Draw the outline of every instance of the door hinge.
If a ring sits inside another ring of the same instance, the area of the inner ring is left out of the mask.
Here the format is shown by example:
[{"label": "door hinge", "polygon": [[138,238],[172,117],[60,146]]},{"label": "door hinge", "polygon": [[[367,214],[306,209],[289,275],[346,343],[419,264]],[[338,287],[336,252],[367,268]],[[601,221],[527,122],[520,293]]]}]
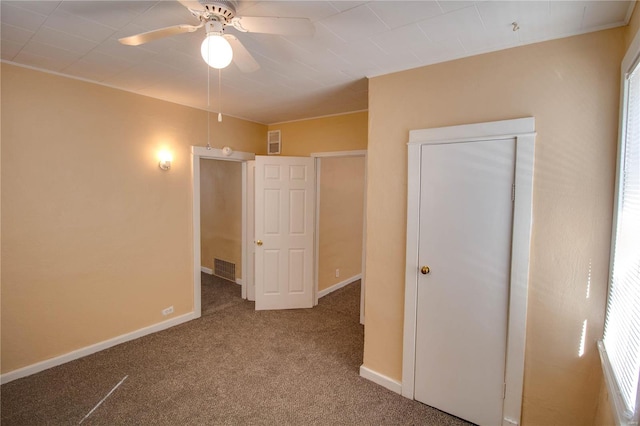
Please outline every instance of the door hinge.
[{"label": "door hinge", "polygon": [[503,392],[502,399],[504,400],[506,397],[506,383],[503,383]]},{"label": "door hinge", "polygon": [[516,183],[512,184],[512,195],[511,193],[512,202],[516,201],[515,200],[515,184]]}]

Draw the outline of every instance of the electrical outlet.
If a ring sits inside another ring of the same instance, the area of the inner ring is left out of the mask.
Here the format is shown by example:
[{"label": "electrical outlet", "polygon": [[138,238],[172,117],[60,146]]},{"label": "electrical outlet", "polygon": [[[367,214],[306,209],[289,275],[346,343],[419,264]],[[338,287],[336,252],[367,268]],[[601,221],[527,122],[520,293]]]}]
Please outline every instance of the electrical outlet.
[{"label": "electrical outlet", "polygon": [[162,310],[162,315],[165,316],[172,314],[174,311],[174,307],[172,306],[170,306]]},{"label": "electrical outlet", "polygon": [[335,270],[335,276],[337,279],[340,275],[340,271],[339,268]]}]

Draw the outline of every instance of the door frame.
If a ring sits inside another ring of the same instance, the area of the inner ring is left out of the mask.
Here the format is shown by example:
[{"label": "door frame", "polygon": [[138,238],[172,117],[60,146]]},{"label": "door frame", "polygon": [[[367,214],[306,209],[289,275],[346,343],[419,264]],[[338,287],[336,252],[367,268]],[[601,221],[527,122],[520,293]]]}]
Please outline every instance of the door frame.
[{"label": "door frame", "polygon": [[255,301],[255,160],[249,160],[244,162],[247,168],[247,172],[245,175],[247,180],[246,191],[246,197],[243,198],[246,200],[246,227],[243,228],[243,243],[246,250],[242,253],[247,255],[243,257],[243,266],[246,260],[246,269],[242,272],[246,274],[246,281],[243,275],[243,281],[246,291],[246,299],[250,301]]},{"label": "door frame", "polygon": [[520,424],[523,391],[527,298],[533,198],[533,178],[535,131],[535,118],[529,117],[517,119],[410,131],[408,146],[408,174],[407,225],[403,354],[402,395],[414,400],[417,298],[419,265],[418,258],[422,146],[432,144],[455,143],[515,138],[516,144],[515,178],[510,281],[506,344],[505,389],[502,425],[509,426]]},{"label": "door frame", "polygon": [[315,292],[314,301],[314,305],[318,305],[318,286],[319,256],[320,222],[320,201],[321,159],[329,157],[364,157],[365,164],[364,171],[363,218],[363,232],[361,269],[361,275],[360,320],[360,324],[365,325],[365,270],[366,248],[367,186],[367,150],[353,150],[351,151],[317,152],[309,155],[315,159],[316,181],[315,220],[315,233],[314,274],[314,286]]},{"label": "door frame", "polygon": [[247,254],[247,223],[248,219],[247,202],[247,161],[255,159],[255,154],[251,153],[234,151],[226,156],[221,149],[203,147],[199,146],[191,146],[191,178],[192,200],[192,217],[193,265],[193,308],[194,318],[201,318],[201,245],[200,240],[201,236],[200,207],[200,159],[206,159],[241,162],[242,166],[242,253],[241,257],[242,267],[242,297],[247,298],[248,275]]}]

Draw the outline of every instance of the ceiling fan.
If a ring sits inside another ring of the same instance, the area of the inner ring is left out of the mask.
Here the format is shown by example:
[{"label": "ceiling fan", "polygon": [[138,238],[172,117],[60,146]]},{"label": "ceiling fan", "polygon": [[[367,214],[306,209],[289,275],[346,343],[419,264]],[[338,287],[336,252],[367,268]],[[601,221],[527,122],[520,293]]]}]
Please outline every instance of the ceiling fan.
[{"label": "ceiling fan", "polygon": [[236,1],[218,0],[201,2],[194,0],[177,0],[184,6],[200,21],[199,25],[182,24],[159,29],[119,39],[120,44],[136,46],[162,38],[179,34],[194,32],[205,26],[206,36],[201,47],[201,53],[206,63],[215,68],[224,68],[233,60],[240,70],[244,72],[252,72],[257,70],[260,66],[250,53],[233,34],[224,34],[224,27],[231,26],[240,32],[272,34],[290,36],[310,36],[314,34],[315,28],[309,19],[303,18],[236,16]]}]

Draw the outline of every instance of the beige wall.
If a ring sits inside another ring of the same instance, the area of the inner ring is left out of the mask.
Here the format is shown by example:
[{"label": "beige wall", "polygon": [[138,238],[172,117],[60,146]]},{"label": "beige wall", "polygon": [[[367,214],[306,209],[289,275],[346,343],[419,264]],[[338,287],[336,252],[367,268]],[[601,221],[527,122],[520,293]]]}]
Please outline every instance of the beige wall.
[{"label": "beige wall", "polygon": [[[2,146],[1,170],[2,236],[1,246],[3,266],[1,273],[2,373],[7,372],[166,320],[160,311],[173,304],[175,316],[193,311],[190,170],[190,145],[206,145],[206,112],[96,85],[9,65],[2,64],[1,132]],[[212,145],[219,148],[228,145],[237,151],[265,153],[266,126],[228,117],[218,123],[212,118]],[[171,170],[165,173],[158,168],[156,154],[161,147],[171,149],[174,160]]]},{"label": "beige wall", "polygon": [[[401,380],[406,226],[407,143],[409,130],[534,116],[536,121],[536,141],[532,243],[527,322],[523,425],[593,424],[602,376],[595,342],[602,333],[607,284],[619,99],[619,71],[624,45],[623,29],[614,29],[575,37],[516,48],[373,78],[369,87],[369,124],[367,209],[365,367],[397,380]],[[583,320],[588,320],[585,355],[578,357]]]},{"label": "beige wall", "polygon": [[[320,170],[319,249],[318,282],[318,290],[324,290],[336,284],[361,273],[362,267],[363,210],[364,196],[365,156],[360,157],[329,157],[321,159]],[[340,276],[336,277],[336,269],[340,269]]]},{"label": "beige wall", "polygon": [[200,159],[200,188],[201,246],[201,265],[207,268],[214,270],[214,258],[224,260],[235,264],[236,278],[242,278],[242,265],[241,261],[242,249],[242,163],[233,161]]},{"label": "beige wall", "polygon": [[[269,125],[267,130],[281,130],[282,146],[282,155],[291,156],[308,156],[314,152],[324,152],[358,150],[366,150],[368,137],[367,130],[367,123],[368,115],[367,111],[313,119]],[[266,148],[266,139],[264,143]]]}]

